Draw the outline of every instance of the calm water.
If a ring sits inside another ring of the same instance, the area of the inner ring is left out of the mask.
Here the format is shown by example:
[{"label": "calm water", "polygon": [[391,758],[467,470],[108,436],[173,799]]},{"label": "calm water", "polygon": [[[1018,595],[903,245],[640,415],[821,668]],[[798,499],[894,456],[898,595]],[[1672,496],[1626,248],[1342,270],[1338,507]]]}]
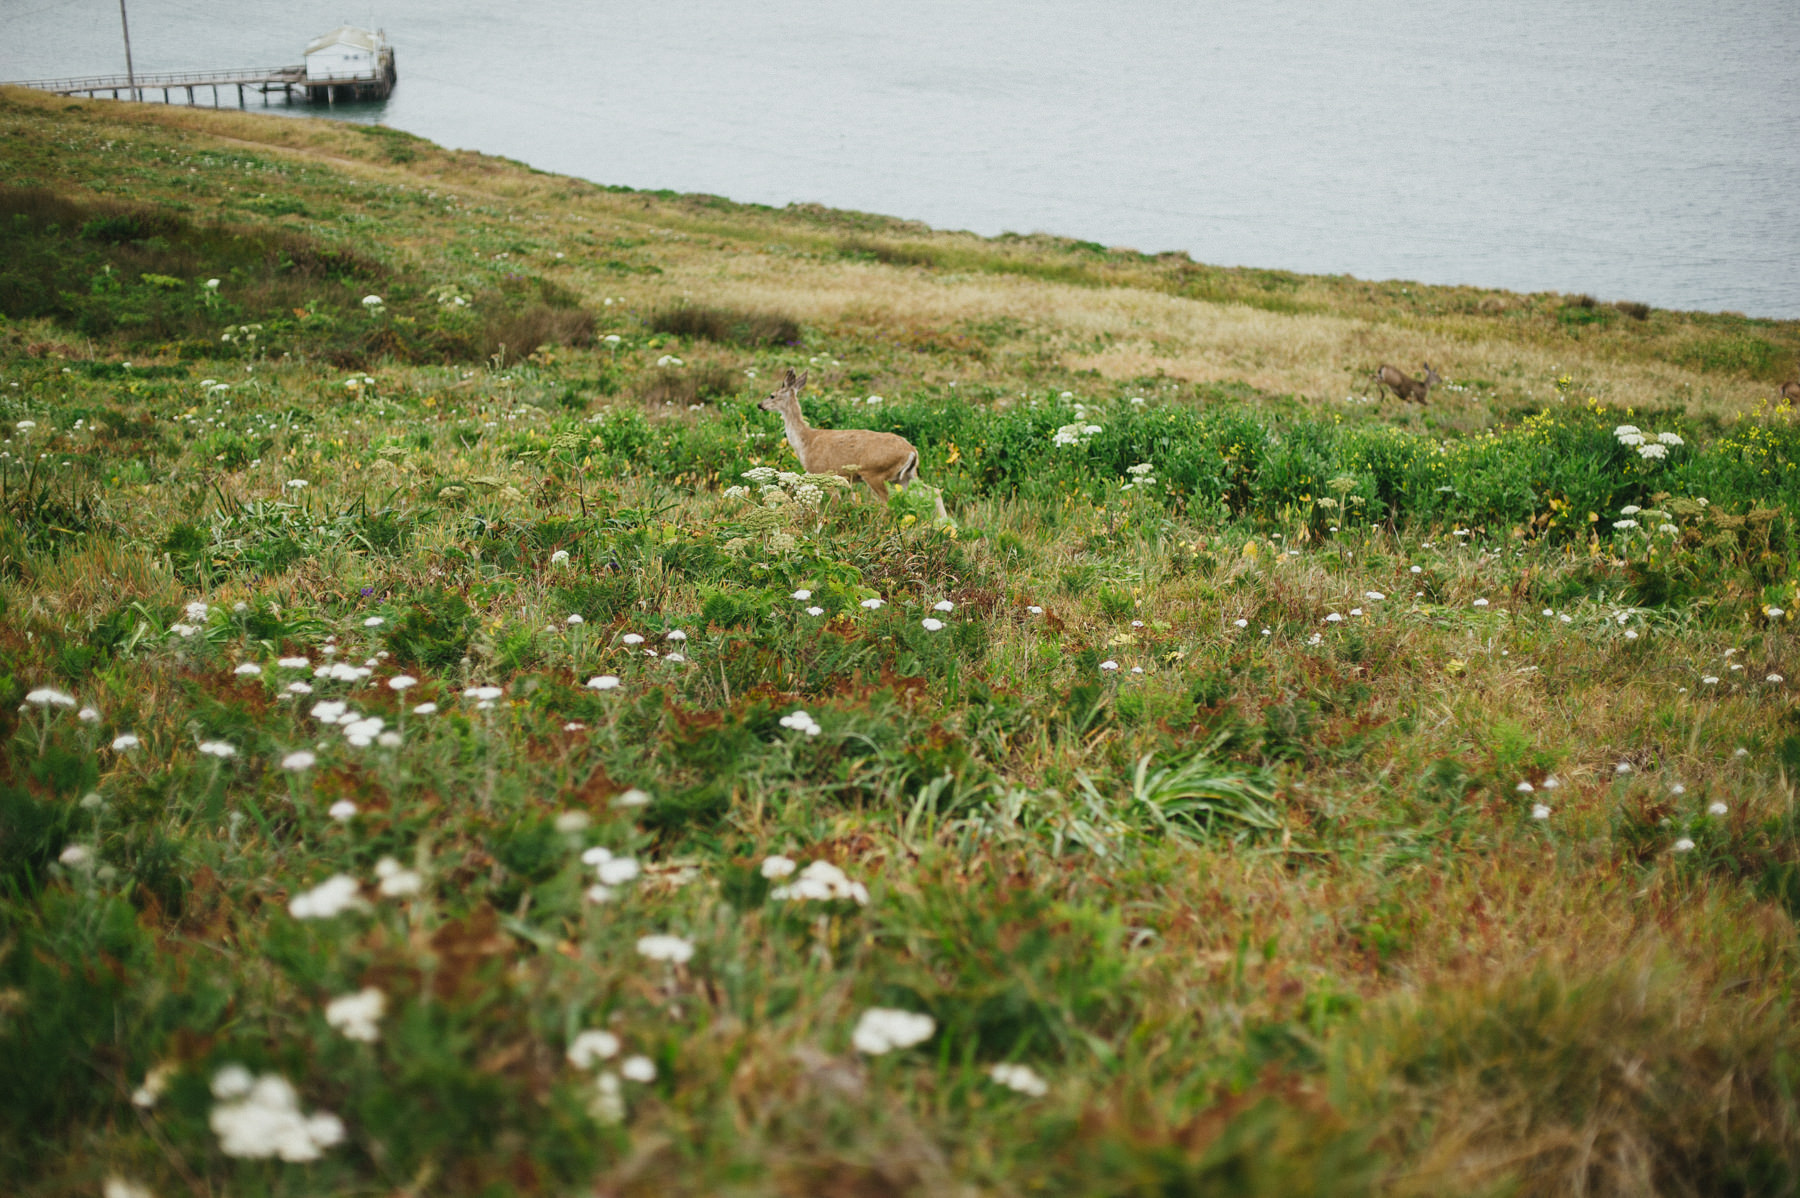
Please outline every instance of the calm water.
[{"label": "calm water", "polygon": [[[773,204],[814,200],[988,233],[1041,230],[1150,251],[1182,248],[1204,262],[1593,294],[1670,306],[1800,318],[1800,5],[1791,0],[1713,3],[1449,0],[1441,4],[1262,2],[939,0],[666,0],[628,5],[601,0],[530,0],[508,7],[478,0],[233,0],[129,0],[139,70],[294,63],[307,39],[346,20],[385,26],[397,45],[401,83],[390,102],[348,115],[602,182],[706,192]],[[0,79],[123,70],[116,0],[0,0]]]}]

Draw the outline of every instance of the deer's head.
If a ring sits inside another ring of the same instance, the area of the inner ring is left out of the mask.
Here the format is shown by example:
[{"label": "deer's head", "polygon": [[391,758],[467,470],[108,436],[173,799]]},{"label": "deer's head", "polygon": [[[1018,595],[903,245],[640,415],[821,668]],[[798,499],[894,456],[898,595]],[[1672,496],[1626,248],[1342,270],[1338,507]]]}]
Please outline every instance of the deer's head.
[{"label": "deer's head", "polygon": [[1435,385],[1441,382],[1441,378],[1435,370],[1430,367],[1429,363],[1422,363],[1425,370],[1425,374],[1422,380],[1427,386]]},{"label": "deer's head", "polygon": [[759,408],[764,411],[779,412],[790,405],[797,403],[798,394],[808,380],[808,373],[797,374],[790,368],[779,386],[759,403]]}]

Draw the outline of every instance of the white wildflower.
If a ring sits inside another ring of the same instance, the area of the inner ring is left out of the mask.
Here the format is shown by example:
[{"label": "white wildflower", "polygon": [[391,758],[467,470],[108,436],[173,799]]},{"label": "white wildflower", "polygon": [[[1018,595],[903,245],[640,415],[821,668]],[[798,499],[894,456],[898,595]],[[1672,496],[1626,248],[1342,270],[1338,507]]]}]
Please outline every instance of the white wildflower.
[{"label": "white wildflower", "polygon": [[577,1034],[566,1049],[566,1058],[579,1069],[589,1069],[599,1062],[616,1056],[622,1046],[617,1034],[604,1030],[588,1029]]},{"label": "white wildflower", "polygon": [[346,822],[358,814],[358,809],[355,803],[349,800],[339,800],[331,805],[327,813],[333,819],[339,822]]},{"label": "white wildflower", "polygon": [[310,660],[303,656],[290,656],[279,658],[277,662],[278,666],[285,669],[302,669],[310,667]]},{"label": "white wildflower", "polygon": [[635,1055],[626,1059],[621,1063],[619,1072],[625,1080],[646,1084],[654,1081],[657,1073],[654,1063],[647,1056]]},{"label": "white wildflower", "polygon": [[415,714],[426,716],[434,714],[439,710],[438,705],[434,702],[426,702],[415,705],[412,709]]},{"label": "white wildflower", "polygon": [[956,605],[951,601],[947,599],[938,601],[934,606],[933,610],[940,612],[948,613],[954,611]]},{"label": "white wildflower", "polygon": [[116,736],[111,743],[111,747],[114,751],[123,752],[140,746],[141,740],[136,734],[127,732]]},{"label": "white wildflower", "polygon": [[317,758],[315,753],[309,750],[298,750],[287,754],[281,758],[280,764],[283,769],[296,772],[303,771],[310,768],[316,764]]},{"label": "white wildflower", "polygon": [[418,684],[418,679],[410,675],[401,674],[388,678],[387,685],[391,690],[402,691]]},{"label": "white wildflower", "polygon": [[1546,805],[1540,803],[1533,806],[1531,814],[1532,818],[1537,821],[1547,821],[1551,813],[1551,809]]},{"label": "white wildflower", "polygon": [[884,605],[884,601],[879,598],[872,597],[861,601],[860,606],[871,611],[880,609]]},{"label": "white wildflower", "polygon": [[[342,1142],[345,1132],[342,1122],[335,1115],[321,1111],[308,1116],[300,1111],[297,1093],[285,1079],[276,1074],[266,1074],[249,1085],[246,1094],[219,1095],[226,1100],[213,1108],[209,1121],[225,1155],[251,1159],[277,1158],[290,1163],[303,1163],[319,1159],[324,1149]],[[221,1088],[215,1078],[215,1094]]]},{"label": "white wildflower", "polygon": [[152,1108],[166,1090],[169,1082],[177,1072],[173,1064],[164,1063],[153,1067],[147,1074],[142,1085],[135,1090],[131,1098],[132,1104],[145,1109]]},{"label": "white wildflower", "polygon": [[781,726],[803,733],[808,736],[819,736],[823,728],[804,710],[797,710],[782,718],[779,722]]},{"label": "white wildflower", "polygon": [[404,897],[417,894],[423,888],[423,878],[418,872],[404,868],[392,857],[384,856],[378,860],[375,870],[379,880],[378,891],[386,897]]},{"label": "white wildflower", "polygon": [[926,630],[932,632],[938,631],[945,627],[944,622],[935,618],[927,617],[921,621],[922,627]]},{"label": "white wildflower", "polygon": [[197,750],[203,754],[214,756],[221,759],[227,759],[236,756],[237,750],[233,745],[222,741],[204,741],[197,746]]},{"label": "white wildflower", "polygon": [[691,959],[695,951],[693,943],[688,939],[670,934],[654,934],[639,938],[636,943],[637,952],[648,959],[668,962],[679,965]]},{"label": "white wildflower", "polygon": [[384,992],[374,987],[366,987],[360,991],[334,998],[326,1005],[325,1016],[327,1023],[349,1039],[367,1042],[375,1041],[379,1034],[377,1023],[386,1011],[387,999]]},{"label": "white wildflower", "polygon": [[1708,813],[1714,816],[1723,816],[1727,814],[1728,810],[1726,803],[1715,801],[1708,806]]},{"label": "white wildflower", "polygon": [[607,674],[590,678],[585,685],[589,689],[600,691],[606,691],[616,689],[621,686],[621,680],[618,676]]},{"label": "white wildflower", "polygon": [[26,703],[41,707],[57,707],[72,708],[77,705],[76,699],[72,696],[51,688],[38,688],[28,692],[25,697]]},{"label": "white wildflower", "polygon": [[239,665],[233,671],[236,676],[256,676],[262,673],[261,667],[253,663],[246,662]]},{"label": "white wildflower", "polygon": [[772,889],[769,896],[776,901],[850,901],[860,905],[867,905],[869,892],[862,883],[853,881],[836,865],[822,861],[814,861],[799,873],[792,882]]},{"label": "white wildflower", "polygon": [[782,855],[770,855],[761,863],[760,872],[765,879],[776,880],[788,877],[796,871],[796,863],[791,859]]},{"label": "white wildflower", "polygon": [[620,858],[616,857],[599,863],[596,870],[598,880],[601,884],[615,887],[639,877],[640,872],[639,862],[631,858]]},{"label": "white wildflower", "polygon": [[289,912],[296,919],[316,919],[331,918],[347,910],[366,908],[367,904],[360,896],[360,883],[349,875],[337,874],[311,890],[303,892],[289,901]]},{"label": "white wildflower", "polygon": [[1678,853],[1685,853],[1691,851],[1695,846],[1695,842],[1688,838],[1684,837],[1674,841],[1673,850]]},{"label": "white wildflower", "polygon": [[367,716],[344,726],[344,734],[347,742],[354,747],[366,747],[374,742],[375,738],[382,733],[385,723],[381,717]]},{"label": "white wildflower", "polygon": [[894,1050],[907,1048],[928,1040],[935,1033],[935,1021],[931,1016],[902,1010],[883,1008],[871,1008],[863,1012],[852,1034],[852,1044],[858,1051],[871,1055],[882,1055]]},{"label": "white wildflower", "polygon": [[637,788],[630,788],[613,800],[613,806],[632,808],[646,806],[651,802],[651,796],[646,792]]},{"label": "white wildflower", "polygon": [[1026,1064],[1000,1063],[992,1066],[988,1071],[989,1076],[994,1082],[1020,1093],[1033,1097],[1041,1097],[1048,1092],[1048,1083]]}]

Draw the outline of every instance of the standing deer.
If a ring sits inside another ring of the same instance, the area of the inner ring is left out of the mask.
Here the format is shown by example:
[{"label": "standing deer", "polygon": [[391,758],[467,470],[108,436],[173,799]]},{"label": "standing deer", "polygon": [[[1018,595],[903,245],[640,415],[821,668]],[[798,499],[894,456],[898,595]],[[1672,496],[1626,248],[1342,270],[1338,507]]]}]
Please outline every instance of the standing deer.
[{"label": "standing deer", "polygon": [[1423,405],[1427,403],[1430,388],[1442,379],[1428,363],[1424,363],[1425,373],[1423,379],[1415,379],[1395,367],[1383,363],[1374,376],[1377,384],[1392,391],[1396,398],[1404,400],[1415,400]]},{"label": "standing deer", "polygon": [[[917,476],[919,456],[913,444],[895,433],[858,429],[833,430],[812,428],[805,422],[798,396],[810,376],[788,369],[781,385],[757,405],[762,409],[780,414],[788,441],[807,473],[835,473],[867,484],[879,500],[886,501],[889,484],[902,489]],[[938,502],[939,515],[943,514],[941,497]]]}]

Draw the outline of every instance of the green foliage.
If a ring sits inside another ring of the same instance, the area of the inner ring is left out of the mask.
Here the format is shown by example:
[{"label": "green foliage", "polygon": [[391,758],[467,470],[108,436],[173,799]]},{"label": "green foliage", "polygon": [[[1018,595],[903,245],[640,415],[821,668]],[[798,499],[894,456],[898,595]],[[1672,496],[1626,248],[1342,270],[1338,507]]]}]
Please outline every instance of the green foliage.
[{"label": "green foliage", "polygon": [[466,600],[458,593],[443,589],[422,591],[389,628],[384,639],[388,649],[399,663],[440,671],[454,665],[467,655],[476,620]]},{"label": "green foliage", "polygon": [[747,311],[714,306],[684,305],[658,311],[651,316],[649,326],[654,332],[748,347],[801,344],[802,334],[799,322],[784,313]]}]

